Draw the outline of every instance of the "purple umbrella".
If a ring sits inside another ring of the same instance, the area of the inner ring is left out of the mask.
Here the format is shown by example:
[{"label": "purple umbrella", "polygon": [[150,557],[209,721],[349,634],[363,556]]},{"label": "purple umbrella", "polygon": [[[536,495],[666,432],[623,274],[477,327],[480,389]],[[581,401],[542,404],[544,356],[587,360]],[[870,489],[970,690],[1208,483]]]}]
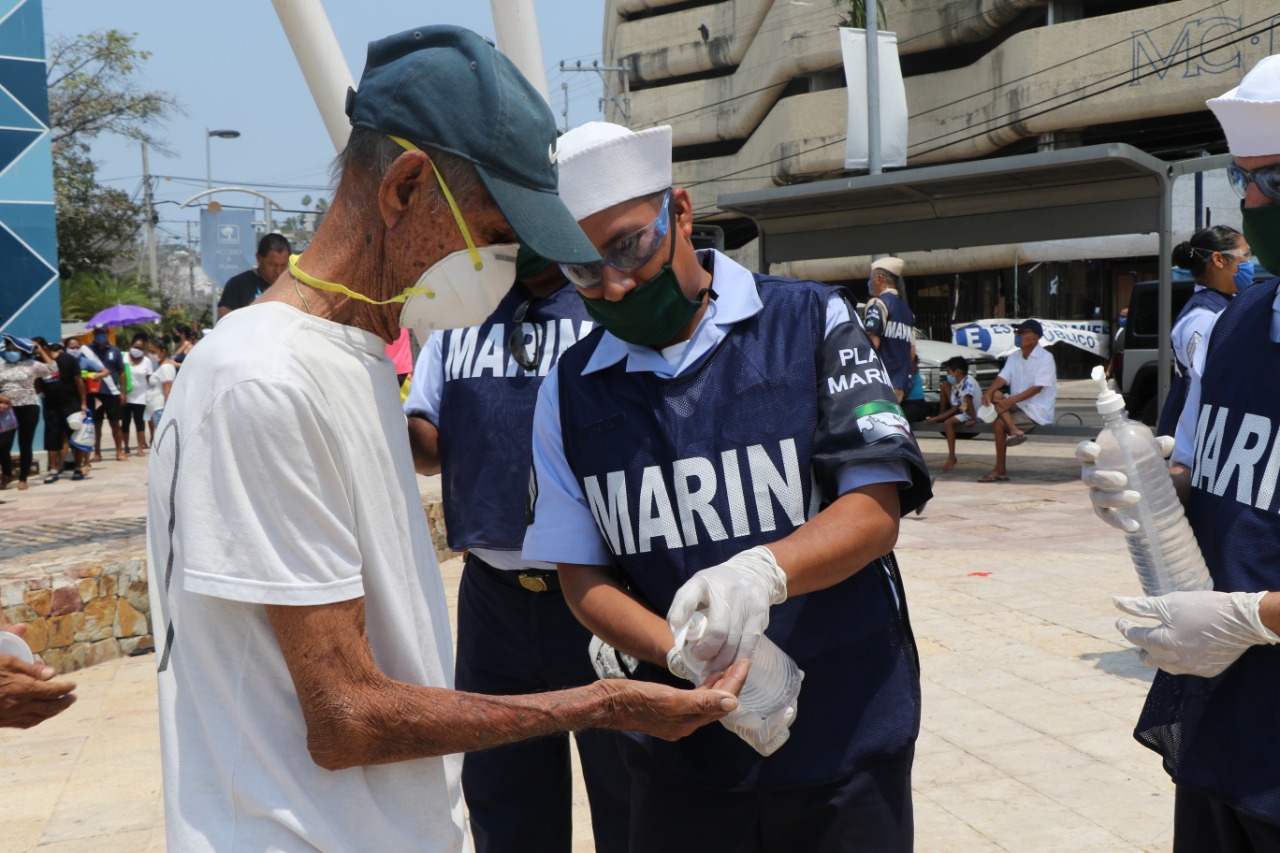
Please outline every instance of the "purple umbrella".
[{"label": "purple umbrella", "polygon": [[110,327],[124,326],[147,322],[154,322],[162,319],[162,315],[141,306],[119,304],[100,312],[93,317],[84,326],[88,329],[100,324]]}]

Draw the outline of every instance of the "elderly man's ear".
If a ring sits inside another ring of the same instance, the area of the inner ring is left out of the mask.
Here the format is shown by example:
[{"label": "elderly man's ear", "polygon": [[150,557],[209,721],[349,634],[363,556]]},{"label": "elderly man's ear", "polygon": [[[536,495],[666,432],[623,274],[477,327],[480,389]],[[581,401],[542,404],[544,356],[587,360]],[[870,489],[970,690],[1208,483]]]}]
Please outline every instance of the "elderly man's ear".
[{"label": "elderly man's ear", "polygon": [[395,228],[415,204],[423,203],[430,197],[426,194],[436,191],[437,184],[429,155],[421,150],[404,151],[391,165],[383,177],[377,196],[381,218],[388,229]]}]

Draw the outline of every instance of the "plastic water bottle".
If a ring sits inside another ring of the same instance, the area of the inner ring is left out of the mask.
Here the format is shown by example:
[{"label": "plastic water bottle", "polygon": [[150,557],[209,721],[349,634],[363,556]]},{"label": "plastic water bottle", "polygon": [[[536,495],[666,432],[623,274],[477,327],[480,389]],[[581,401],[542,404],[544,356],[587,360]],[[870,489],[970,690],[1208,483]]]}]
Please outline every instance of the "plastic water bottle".
[{"label": "plastic water bottle", "polygon": [[[761,637],[751,657],[751,666],[746,680],[738,696],[739,704],[766,719],[786,706],[795,706],[803,676],[795,661],[766,636]],[[707,663],[692,657],[691,647],[705,632],[707,619],[703,612],[695,612],[687,623],[675,631],[675,644],[690,672],[696,676],[699,682],[703,679]]]},{"label": "plastic water bottle", "polygon": [[1101,366],[1093,368],[1092,378],[1101,387],[1095,406],[1103,417],[1104,427],[1096,440],[1101,449],[1097,461],[1097,468],[1123,471],[1129,481],[1126,488],[1139,492],[1142,497],[1136,504],[1115,511],[1137,522],[1137,530],[1125,534],[1130,554],[1145,595],[1156,596],[1175,591],[1192,591],[1212,588],[1212,581],[1194,535],[1172,483],[1165,460],[1151,430],[1142,423],[1125,418],[1123,398],[1108,386]]}]

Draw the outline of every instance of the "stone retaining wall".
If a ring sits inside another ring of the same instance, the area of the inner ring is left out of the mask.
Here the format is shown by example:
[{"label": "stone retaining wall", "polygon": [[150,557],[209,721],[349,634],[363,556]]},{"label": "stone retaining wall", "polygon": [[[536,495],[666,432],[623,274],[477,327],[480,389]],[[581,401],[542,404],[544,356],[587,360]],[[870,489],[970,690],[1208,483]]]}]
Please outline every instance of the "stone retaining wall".
[{"label": "stone retaining wall", "polygon": [[154,646],[151,634],[145,565],[145,558],[139,553],[124,558],[99,564],[76,565],[23,578],[0,581],[0,607],[7,622],[27,624],[25,638],[32,651],[61,674],[122,656],[151,650]]},{"label": "stone retaining wall", "polygon": [[[154,650],[150,617],[144,539],[138,535],[112,544],[111,557],[103,557],[101,546],[76,555],[74,548],[54,559],[34,561],[16,576],[8,571],[0,580],[0,612],[9,623],[26,623],[25,638],[32,651],[61,674],[123,656]],[[447,547],[442,508],[438,500],[423,502],[438,560],[443,561],[457,555]]]}]

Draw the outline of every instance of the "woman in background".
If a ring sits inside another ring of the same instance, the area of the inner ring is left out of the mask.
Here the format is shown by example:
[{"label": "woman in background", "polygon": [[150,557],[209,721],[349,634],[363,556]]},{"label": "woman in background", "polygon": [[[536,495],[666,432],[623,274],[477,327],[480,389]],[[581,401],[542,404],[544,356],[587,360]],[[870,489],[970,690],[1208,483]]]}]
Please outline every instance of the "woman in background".
[{"label": "woman in background", "polygon": [[1175,361],[1175,376],[1158,423],[1157,435],[1173,435],[1183,408],[1186,396],[1186,378],[1195,353],[1222,312],[1236,294],[1253,284],[1254,271],[1250,247],[1242,234],[1230,226],[1218,225],[1197,231],[1190,239],[1175,246],[1172,255],[1172,264],[1190,270],[1196,281],[1195,290],[1174,322],[1171,336]]}]

